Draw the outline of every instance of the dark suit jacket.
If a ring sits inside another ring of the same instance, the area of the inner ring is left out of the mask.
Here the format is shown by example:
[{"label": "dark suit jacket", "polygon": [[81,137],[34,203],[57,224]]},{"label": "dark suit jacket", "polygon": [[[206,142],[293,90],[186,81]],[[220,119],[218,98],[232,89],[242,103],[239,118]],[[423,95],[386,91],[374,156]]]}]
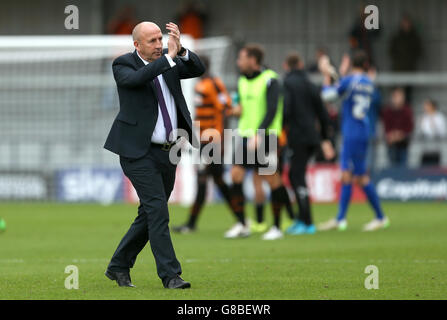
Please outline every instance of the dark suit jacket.
[{"label": "dark suit jacket", "polygon": [[115,59],[112,65],[114,76],[117,86],[120,104],[120,110],[114,121],[104,146],[104,148],[126,158],[140,158],[148,152],[151,146],[151,139],[158,116],[158,102],[156,97],[155,88],[152,80],[161,73],[175,101],[177,111],[178,127],[187,131],[190,143],[194,146],[198,145],[197,137],[193,137],[191,116],[181,90],[180,79],[199,77],[204,73],[205,68],[197,55],[189,50],[189,61],[184,61],[177,57],[173,59],[177,66],[171,68],[167,59],[164,55],[145,66],[135,51],[121,56]]}]

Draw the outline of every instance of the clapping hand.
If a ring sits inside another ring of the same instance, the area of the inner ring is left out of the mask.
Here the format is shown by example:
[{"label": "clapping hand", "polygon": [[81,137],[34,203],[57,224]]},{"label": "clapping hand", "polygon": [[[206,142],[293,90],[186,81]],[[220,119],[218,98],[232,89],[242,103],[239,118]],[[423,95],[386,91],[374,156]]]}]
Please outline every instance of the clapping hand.
[{"label": "clapping hand", "polygon": [[324,82],[323,80],[324,85],[330,85],[333,78],[334,81],[338,81],[338,75],[336,71],[334,66],[330,63],[330,59],[327,55],[324,55],[319,59],[318,63],[318,67],[324,78]]},{"label": "clapping hand", "polygon": [[177,25],[171,22],[166,24],[166,28],[167,28],[169,32],[168,33],[169,37],[168,42],[168,53],[173,59],[176,55],[177,56],[178,51],[182,48],[180,41],[180,33],[179,29]]}]

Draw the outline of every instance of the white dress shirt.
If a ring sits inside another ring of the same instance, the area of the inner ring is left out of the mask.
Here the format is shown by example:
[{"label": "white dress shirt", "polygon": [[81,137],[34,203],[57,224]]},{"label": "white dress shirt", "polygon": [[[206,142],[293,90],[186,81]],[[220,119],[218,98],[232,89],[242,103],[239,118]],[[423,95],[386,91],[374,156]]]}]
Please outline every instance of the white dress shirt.
[{"label": "white dress shirt", "polygon": [[[177,114],[175,101],[161,73],[157,77],[159,81],[169,116],[171,121],[172,128],[174,135],[177,128]],[[166,128],[165,130],[163,119],[160,108],[160,104],[158,104],[158,116],[156,124],[151,138],[151,142],[159,144],[162,144],[166,142]],[[176,64],[168,54],[165,55],[171,67],[174,67]],[[185,56],[178,56],[185,61],[189,60],[189,51],[187,50]],[[139,55],[137,50],[138,57],[142,60],[145,65],[149,64],[149,62],[145,60]]]},{"label": "white dress shirt", "polygon": [[431,139],[439,138],[443,138],[447,136],[447,131],[446,120],[442,113],[437,111],[431,114],[424,114],[421,119],[421,131],[424,137]]}]

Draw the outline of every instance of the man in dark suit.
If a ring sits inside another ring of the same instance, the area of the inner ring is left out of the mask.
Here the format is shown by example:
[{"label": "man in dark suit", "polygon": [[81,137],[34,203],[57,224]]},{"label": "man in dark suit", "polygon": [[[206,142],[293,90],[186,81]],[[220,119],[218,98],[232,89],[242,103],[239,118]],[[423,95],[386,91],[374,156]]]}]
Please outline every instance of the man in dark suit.
[{"label": "man in dark suit", "polygon": [[178,131],[185,133],[194,147],[198,145],[197,138],[193,136],[191,118],[180,85],[180,79],[199,77],[204,73],[205,69],[197,55],[181,46],[179,29],[174,23],[165,24],[169,35],[167,51],[162,49],[162,32],[156,24],[149,22],[142,22],[135,27],[132,34],[136,51],[118,57],[113,63],[113,71],[118,91],[120,103],[120,110],[113,124],[104,147],[120,156],[120,163],[124,173],[130,180],[137,192],[140,202],[137,217],[119,244],[109,264],[105,275],[112,280],[116,280],[119,286],[133,287],[129,273],[139,253],[149,240],[156,263],[157,272],[165,288],[189,288],[191,284],[180,278],[181,266],[175,255],[168,227],[169,215],[167,202],[174,185],[176,166],[170,159],[170,154],[175,148],[171,148],[178,140]]}]

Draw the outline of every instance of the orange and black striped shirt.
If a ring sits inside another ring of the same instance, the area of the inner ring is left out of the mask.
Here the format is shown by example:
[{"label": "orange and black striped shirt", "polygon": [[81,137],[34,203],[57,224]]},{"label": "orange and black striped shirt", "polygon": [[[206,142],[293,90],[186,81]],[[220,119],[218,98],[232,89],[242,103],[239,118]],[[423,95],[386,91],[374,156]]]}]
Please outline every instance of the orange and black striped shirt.
[{"label": "orange and black striped shirt", "polygon": [[200,122],[200,134],[202,134],[204,130],[212,128],[217,130],[221,136],[223,136],[224,122],[224,118],[231,110],[231,98],[228,93],[224,84],[218,77],[204,77],[195,85],[195,120]]}]

